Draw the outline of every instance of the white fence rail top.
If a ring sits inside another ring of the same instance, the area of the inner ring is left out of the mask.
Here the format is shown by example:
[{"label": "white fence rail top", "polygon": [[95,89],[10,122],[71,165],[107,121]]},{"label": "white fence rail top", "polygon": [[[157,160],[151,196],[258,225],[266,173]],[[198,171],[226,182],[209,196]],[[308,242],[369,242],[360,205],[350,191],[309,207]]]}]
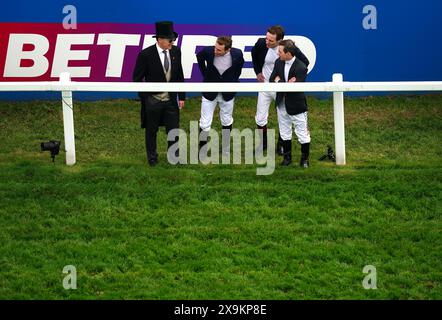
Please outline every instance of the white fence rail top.
[{"label": "white fence rail top", "polygon": [[95,82],[57,81],[47,82],[0,82],[0,91],[69,91],[98,92],[353,92],[384,91],[442,91],[442,81],[402,82],[317,82],[295,83],[188,83],[158,83],[136,82]]}]

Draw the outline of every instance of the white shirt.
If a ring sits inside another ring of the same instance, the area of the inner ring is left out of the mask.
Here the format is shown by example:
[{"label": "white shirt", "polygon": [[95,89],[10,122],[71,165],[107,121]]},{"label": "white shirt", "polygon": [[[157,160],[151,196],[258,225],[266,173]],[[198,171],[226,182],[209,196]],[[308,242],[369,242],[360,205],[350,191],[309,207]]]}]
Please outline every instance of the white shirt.
[{"label": "white shirt", "polygon": [[221,75],[228,69],[232,66],[232,59],[231,55],[230,50],[225,55],[221,56],[215,56],[214,59],[214,65],[217,69],[220,75]]},{"label": "white shirt", "polygon": [[[158,51],[158,53],[164,70],[164,64],[165,54],[163,52],[164,50],[159,47],[158,43],[156,43],[156,47]],[[169,50],[166,50],[166,53],[168,57],[169,63],[169,69],[171,63]]]},{"label": "white shirt", "polygon": [[285,82],[287,82],[291,79],[287,78],[289,77],[289,73],[290,69],[294,62],[296,58],[294,56],[291,60],[285,61],[285,66],[284,70]]},{"label": "white shirt", "polygon": [[275,62],[278,57],[278,46],[274,47],[276,48],[269,48],[266,55],[262,71],[265,81],[266,82],[268,82],[272,72],[273,71]]}]

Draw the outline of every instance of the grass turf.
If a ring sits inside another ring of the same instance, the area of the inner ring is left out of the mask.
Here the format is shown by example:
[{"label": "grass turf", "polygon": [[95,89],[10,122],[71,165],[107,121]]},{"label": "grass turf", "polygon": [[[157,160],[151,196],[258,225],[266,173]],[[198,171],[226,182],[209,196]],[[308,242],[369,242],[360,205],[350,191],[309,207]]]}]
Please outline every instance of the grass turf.
[{"label": "grass turf", "polygon": [[[278,167],[271,176],[256,176],[256,165],[191,165],[173,166],[167,163],[164,131],[159,134],[160,165],[150,169],[146,163],[143,131],[139,127],[139,103],[131,100],[118,100],[74,103],[77,163],[74,167],[64,166],[64,151],[52,165],[48,153],[39,152],[40,142],[56,138],[63,140],[62,104],[58,101],[0,102],[0,299],[442,299],[441,142],[442,116],[442,95],[351,98],[345,100],[346,119],[347,166],[341,167],[317,160],[334,141],[332,101],[309,98],[309,123],[312,136],[311,168],[304,170],[296,166],[300,148],[294,143],[294,165],[287,168]],[[254,128],[255,97],[236,98],[234,115],[236,128]],[[189,99],[181,115],[182,127],[188,129],[190,120],[199,119],[200,99]],[[75,265],[78,277],[76,290],[65,290],[62,285],[64,265]],[[362,285],[364,265],[374,265],[377,269],[377,290],[365,290]],[[269,127],[277,128],[275,110],[271,108]],[[214,128],[220,130],[219,119],[215,115]]]}]

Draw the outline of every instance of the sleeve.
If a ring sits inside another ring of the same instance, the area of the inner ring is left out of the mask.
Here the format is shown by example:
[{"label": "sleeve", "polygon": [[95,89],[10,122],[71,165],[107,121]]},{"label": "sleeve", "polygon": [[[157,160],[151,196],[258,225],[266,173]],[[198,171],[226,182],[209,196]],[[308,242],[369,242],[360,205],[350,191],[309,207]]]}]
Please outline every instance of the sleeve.
[{"label": "sleeve", "polygon": [[132,77],[134,83],[135,82],[143,82],[144,80],[145,75],[147,72],[147,60],[145,57],[143,52],[142,51],[138,54],[137,58]]},{"label": "sleeve", "polygon": [[201,73],[204,78],[206,77],[206,70],[207,70],[205,52],[205,48],[198,52],[196,56],[197,56],[197,60],[199,68]]},{"label": "sleeve", "polygon": [[[179,61],[179,67],[177,77],[177,82],[184,82],[184,76],[182,64],[181,57],[181,51],[178,47],[177,53]],[[184,92],[180,92],[178,93],[179,99],[180,101],[184,101],[186,97],[186,93]]]},{"label": "sleeve", "polygon": [[259,51],[259,40],[260,42],[259,38],[258,40],[253,47],[251,51],[252,58],[252,62],[255,73],[257,75],[262,72],[262,65],[260,69],[259,65],[259,61],[258,63],[259,57],[258,59]]},{"label": "sleeve", "polygon": [[300,68],[295,72],[296,82],[305,82],[307,77],[307,67],[302,66],[301,68]]},{"label": "sleeve", "polygon": [[[146,60],[145,55],[142,50],[138,55],[137,58],[132,77],[133,82],[143,82],[145,79],[145,75],[147,72],[147,58]],[[144,92],[138,92],[138,96],[141,97],[145,96],[147,94]],[[142,98],[142,103],[144,103],[143,99]]]},{"label": "sleeve", "polygon": [[299,59],[308,67],[309,64],[309,60],[308,59],[297,46],[296,48],[295,57]]},{"label": "sleeve", "polygon": [[238,49],[239,53],[239,62],[237,70],[237,74],[235,75],[239,82],[239,79],[241,75],[243,66],[245,62],[243,57],[243,53],[242,51]]}]

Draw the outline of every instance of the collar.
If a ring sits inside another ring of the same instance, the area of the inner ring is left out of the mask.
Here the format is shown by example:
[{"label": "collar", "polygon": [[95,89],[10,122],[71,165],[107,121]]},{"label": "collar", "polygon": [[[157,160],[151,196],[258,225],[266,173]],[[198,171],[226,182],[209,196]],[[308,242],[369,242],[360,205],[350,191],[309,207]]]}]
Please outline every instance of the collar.
[{"label": "collar", "polygon": [[291,66],[294,62],[296,58],[297,57],[293,57],[291,60],[285,61],[285,65],[287,65]]},{"label": "collar", "polygon": [[231,55],[231,51],[229,48],[229,51],[225,54],[222,56],[218,56],[214,55],[215,58],[226,58],[233,55]]},{"label": "collar", "polygon": [[[164,50],[159,47],[158,43],[156,43],[156,47],[159,55],[161,56],[162,55]],[[166,49],[166,53],[167,52],[170,50]]]}]

